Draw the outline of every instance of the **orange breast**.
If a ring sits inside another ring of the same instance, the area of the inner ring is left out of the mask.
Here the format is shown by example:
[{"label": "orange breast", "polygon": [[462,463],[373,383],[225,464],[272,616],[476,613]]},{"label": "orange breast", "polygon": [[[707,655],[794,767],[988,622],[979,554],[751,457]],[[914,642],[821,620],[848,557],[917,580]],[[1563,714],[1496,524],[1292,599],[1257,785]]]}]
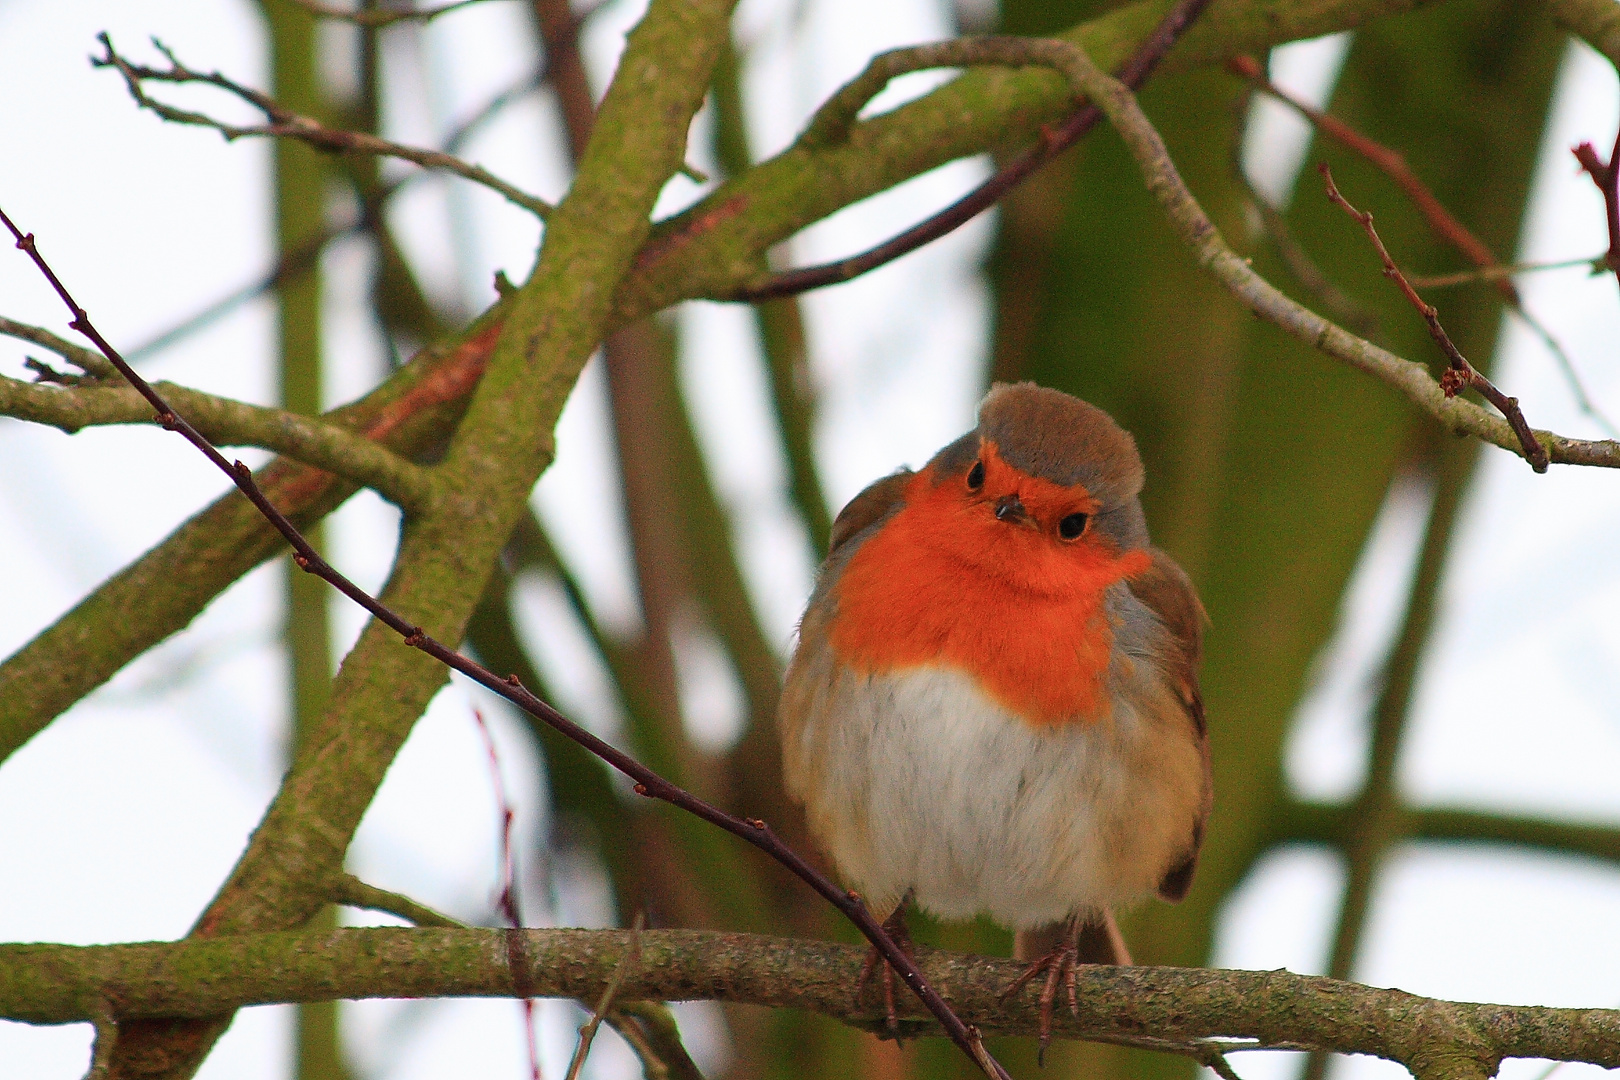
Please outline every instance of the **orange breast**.
[{"label": "orange breast", "polygon": [[999,522],[982,506],[969,505],[953,481],[937,484],[927,469],[908,486],[906,505],[855,552],[838,582],[831,642],[845,664],[875,674],[936,663],[971,673],[989,697],[1034,725],[1091,721],[1101,714],[1103,683],[1113,639],[1102,605],[1105,588],[1148,567],[1146,551],[1119,553],[1097,541],[1061,544],[1043,531]]}]

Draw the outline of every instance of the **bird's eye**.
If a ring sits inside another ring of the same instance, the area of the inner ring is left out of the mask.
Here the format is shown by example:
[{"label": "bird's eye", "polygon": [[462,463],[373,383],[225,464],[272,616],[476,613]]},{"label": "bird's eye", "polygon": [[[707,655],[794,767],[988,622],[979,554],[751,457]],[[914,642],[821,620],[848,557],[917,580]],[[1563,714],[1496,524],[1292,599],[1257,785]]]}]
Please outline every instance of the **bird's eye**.
[{"label": "bird's eye", "polygon": [[1073,513],[1061,519],[1058,526],[1059,536],[1065,540],[1073,540],[1079,537],[1085,530],[1089,516],[1083,513]]},{"label": "bird's eye", "polygon": [[985,470],[982,461],[979,461],[974,464],[967,477],[967,483],[970,490],[977,491],[983,486],[985,479]]}]

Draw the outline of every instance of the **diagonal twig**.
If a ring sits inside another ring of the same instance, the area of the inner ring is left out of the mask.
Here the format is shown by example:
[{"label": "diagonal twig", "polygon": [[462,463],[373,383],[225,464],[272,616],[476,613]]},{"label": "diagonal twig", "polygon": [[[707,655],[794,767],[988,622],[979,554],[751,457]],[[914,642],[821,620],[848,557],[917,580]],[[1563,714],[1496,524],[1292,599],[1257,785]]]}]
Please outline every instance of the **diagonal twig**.
[{"label": "diagonal twig", "polygon": [[[286,253],[259,278],[211,304],[127,352],[126,359],[135,364],[211,324],[245,304],[301,276],[317,264],[330,242],[374,228],[388,200],[423,174],[412,171],[363,196],[357,213],[350,220],[327,226],[298,247]],[[484,105],[455,126],[443,144],[442,153],[458,155],[462,146],[501,110],[544,85],[548,74],[543,68],[493,96]],[[93,351],[71,346],[89,354],[105,366],[107,362]]]},{"label": "diagonal twig", "polygon": [[229,461],[124,360],[92,323],[39,252],[32,233],[24,234],[1,209],[0,221],[73,314],[71,327],[86,336],[154,408],[159,423],[183,436],[227,476],[294,549],[294,562],[304,571],[316,574],[414,647],[488,689],[560,732],[634,781],[635,793],[670,803],[758,847],[798,877],[850,919],[901,976],[909,988],[940,1023],[949,1038],[993,1080],[1011,1080],[1006,1071],[989,1052],[978,1030],[962,1021],[924,976],[913,958],[884,930],[855,892],[844,890],[780,839],[764,820],[733,816],[681,788],[571,720],[522,686],[515,674],[504,678],[442,643],[342,575],[320,555],[290,520],[267,498],[245,463]]},{"label": "diagonal twig", "polygon": [[[447,171],[490,189],[543,220],[553,211],[551,204],[520,189],[480,167],[446,153],[403,145],[363,132],[328,127],[317,120],[288,110],[268,95],[237,82],[219,72],[199,72],[188,68],[156,38],[152,44],[168,59],[170,66],[165,70],[134,64],[115,51],[106,32],[97,35],[105,50],[104,56],[91,58],[95,67],[111,67],[121,74],[135,103],[170,122],[218,130],[228,141],[244,137],[290,138],[307,143],[318,150],[336,153],[359,153],[398,158],[426,168]],[[223,90],[261,111],[268,122],[260,125],[233,125],[203,113],[182,109],[149,97],[142,84],[149,81],[176,84],[203,83]]]},{"label": "diagonal twig", "polygon": [[587,1057],[597,1031],[612,1007],[627,974],[639,962],[641,938],[641,932],[644,927],[644,915],[638,912],[631,926],[630,942],[585,1024],[580,1028],[578,1044],[565,1076],[565,1080],[577,1080]]},{"label": "diagonal twig", "polygon": [[[1449,275],[1431,280],[1427,286],[1417,277],[1408,279],[1420,287],[1432,287],[1435,280],[1448,285],[1477,280],[1489,281],[1520,320],[1542,341],[1557,363],[1579,407],[1612,437],[1618,435],[1615,426],[1592,400],[1571,358],[1556,337],[1528,310],[1511,276],[1528,268],[1504,267],[1485,243],[1455,217],[1412,170],[1401,153],[1374,140],[1341,119],[1312,106],[1271,82],[1259,62],[1251,56],[1241,55],[1229,59],[1227,68],[1261,91],[1297,112],[1322,134],[1369,162],[1392,180],[1408,198],[1437,237],[1457,250],[1476,267],[1476,273]],[[1552,268],[1563,265],[1581,265],[1592,260],[1575,260],[1567,264],[1555,263],[1533,268]]]},{"label": "diagonal twig", "polygon": [[1537,472],[1546,472],[1550,459],[1526,421],[1517,400],[1502,393],[1461,354],[1439,321],[1436,309],[1422,299],[1396,264],[1374,228],[1371,211],[1357,211],[1342,195],[1334,184],[1330,169],[1326,163],[1320,163],[1317,167],[1325,182],[1327,197],[1361,225],[1382,260],[1384,275],[1394,281],[1408,301],[1423,316],[1431,336],[1448,359],[1448,367],[1439,383],[1448,398],[1465,388],[1473,388],[1493,404],[1507,420],[1522,444],[1526,458]]},{"label": "diagonal twig", "polygon": [[[950,233],[999,201],[1021,182],[1091,130],[1102,117],[1095,105],[1087,102],[1061,123],[1044,128],[1038,141],[967,196],[897,236],[861,254],[825,264],[776,273],[736,291],[732,299],[751,302],[793,295],[853,279]],[[835,135],[840,121],[845,132],[862,107],[897,75],[928,68],[973,65],[1027,65],[1038,61],[974,56],[975,42],[995,42],[995,38],[968,38],[940,45],[898,50],[876,56],[865,71],[819,110],[800,142]],[[1189,25],[1197,19],[1210,0],[1178,0],[1120,70],[1119,79],[1132,89],[1141,85]]]},{"label": "diagonal twig", "polygon": [[1617,131],[1615,146],[1606,164],[1590,142],[1583,142],[1572,150],[1582,169],[1589,175],[1604,199],[1609,246],[1604,259],[1606,265],[1620,280],[1620,131]]}]

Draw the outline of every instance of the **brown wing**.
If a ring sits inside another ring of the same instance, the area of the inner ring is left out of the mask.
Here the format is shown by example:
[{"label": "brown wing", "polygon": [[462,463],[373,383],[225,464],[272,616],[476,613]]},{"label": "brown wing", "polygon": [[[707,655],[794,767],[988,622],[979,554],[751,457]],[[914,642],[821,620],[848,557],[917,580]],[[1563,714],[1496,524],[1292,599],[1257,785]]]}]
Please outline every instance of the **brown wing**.
[{"label": "brown wing", "polygon": [[1158,891],[1165,900],[1178,901],[1189,891],[1212,802],[1212,774],[1205,715],[1197,674],[1201,654],[1203,629],[1207,617],[1188,576],[1166,553],[1150,547],[1152,562],[1148,570],[1130,579],[1130,588],[1137,598],[1154,611],[1169,632],[1170,641],[1165,659],[1174,689],[1180,697],[1196,736],[1203,763],[1204,792],[1199,815],[1194,827],[1193,842],[1188,854],[1168,871],[1161,880]]},{"label": "brown wing", "polygon": [[914,474],[910,469],[902,469],[873,483],[853,498],[837,515],[830,533],[829,554],[835,552],[845,543],[868,527],[882,520],[901,502],[906,485]]}]

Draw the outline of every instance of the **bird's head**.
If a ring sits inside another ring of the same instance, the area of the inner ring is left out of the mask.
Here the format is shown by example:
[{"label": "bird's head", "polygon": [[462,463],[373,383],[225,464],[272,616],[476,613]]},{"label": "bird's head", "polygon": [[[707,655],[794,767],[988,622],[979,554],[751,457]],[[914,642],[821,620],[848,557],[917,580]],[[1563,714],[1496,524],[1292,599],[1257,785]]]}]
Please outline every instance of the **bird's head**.
[{"label": "bird's head", "polygon": [[1146,566],[1147,532],[1138,496],[1144,472],[1133,438],[1102,410],[1059,391],[1022,383],[996,385],[981,403],[977,428],[941,451],[928,466],[934,484],[925,498],[940,531],[929,539],[967,565],[1025,591],[1048,594],[1101,588]]}]

